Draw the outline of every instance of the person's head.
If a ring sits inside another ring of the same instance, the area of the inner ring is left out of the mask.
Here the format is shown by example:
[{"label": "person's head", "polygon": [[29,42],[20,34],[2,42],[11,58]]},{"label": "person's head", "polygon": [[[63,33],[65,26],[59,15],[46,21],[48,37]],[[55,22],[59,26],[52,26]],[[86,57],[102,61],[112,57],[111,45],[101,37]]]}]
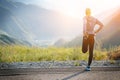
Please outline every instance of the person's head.
[{"label": "person's head", "polygon": [[91,16],[91,9],[90,8],[86,8],[86,12],[85,10],[86,16]]}]

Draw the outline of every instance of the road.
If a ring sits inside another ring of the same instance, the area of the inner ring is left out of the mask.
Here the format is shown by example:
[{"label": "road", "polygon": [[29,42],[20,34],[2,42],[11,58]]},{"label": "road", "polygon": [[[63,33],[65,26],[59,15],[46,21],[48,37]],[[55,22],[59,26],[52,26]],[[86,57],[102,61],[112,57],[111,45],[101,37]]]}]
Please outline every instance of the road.
[{"label": "road", "polygon": [[84,71],[84,67],[73,67],[71,68],[45,68],[47,69],[43,68],[35,69],[33,68],[29,69],[31,68],[27,69],[29,68],[25,69],[8,69],[10,70],[5,69],[1,69],[0,72],[0,80],[120,80],[120,67],[92,67],[92,71]]}]

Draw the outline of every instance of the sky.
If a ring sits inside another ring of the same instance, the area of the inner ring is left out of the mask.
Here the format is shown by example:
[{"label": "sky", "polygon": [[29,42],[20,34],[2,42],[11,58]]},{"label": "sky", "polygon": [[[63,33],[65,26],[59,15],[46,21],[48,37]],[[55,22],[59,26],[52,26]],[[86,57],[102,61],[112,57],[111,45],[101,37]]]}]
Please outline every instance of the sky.
[{"label": "sky", "polygon": [[120,0],[19,0],[22,1],[28,4],[36,4],[36,5],[44,7],[44,8],[57,11],[66,15],[71,16],[77,18],[79,18],[85,15],[84,14],[85,9],[89,7],[89,9],[90,7],[92,11],[92,15],[95,15],[100,13],[106,10],[110,10],[112,8],[118,7],[120,4]]}]

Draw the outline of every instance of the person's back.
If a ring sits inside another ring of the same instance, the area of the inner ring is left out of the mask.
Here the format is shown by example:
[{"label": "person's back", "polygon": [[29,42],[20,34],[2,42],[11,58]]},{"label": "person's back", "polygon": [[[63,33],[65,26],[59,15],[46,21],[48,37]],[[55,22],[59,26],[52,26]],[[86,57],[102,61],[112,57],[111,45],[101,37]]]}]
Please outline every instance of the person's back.
[{"label": "person's back", "polygon": [[[89,34],[96,34],[94,32],[94,28],[97,22],[97,19],[92,16],[85,16],[84,19],[84,28],[88,29],[86,30],[88,33]],[[87,24],[89,25],[86,25]]]}]

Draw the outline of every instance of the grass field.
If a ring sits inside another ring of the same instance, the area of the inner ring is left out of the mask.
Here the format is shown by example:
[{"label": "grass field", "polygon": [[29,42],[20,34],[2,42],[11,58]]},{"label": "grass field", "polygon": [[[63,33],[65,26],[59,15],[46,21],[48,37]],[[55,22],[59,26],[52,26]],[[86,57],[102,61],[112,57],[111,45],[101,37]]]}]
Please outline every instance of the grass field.
[{"label": "grass field", "polygon": [[[24,62],[39,61],[59,61],[74,60],[87,60],[88,58],[88,53],[85,53],[85,54],[81,52],[81,48],[80,47],[72,48],[61,48],[51,47],[45,48],[35,47],[19,46],[0,46],[0,62]],[[108,53],[108,51],[106,50],[96,50],[94,51],[94,55],[93,59],[96,60],[107,60],[109,56]]]}]

